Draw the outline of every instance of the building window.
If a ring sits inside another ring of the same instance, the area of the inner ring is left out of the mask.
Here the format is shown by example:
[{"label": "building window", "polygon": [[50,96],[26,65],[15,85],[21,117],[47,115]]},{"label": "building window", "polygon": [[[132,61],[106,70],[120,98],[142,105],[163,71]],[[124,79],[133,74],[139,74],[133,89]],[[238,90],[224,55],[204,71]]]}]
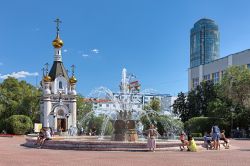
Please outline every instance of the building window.
[{"label": "building window", "polygon": [[250,69],[250,64],[247,64],[247,68]]},{"label": "building window", "polygon": [[206,75],[204,75],[203,78],[204,81],[206,81],[210,80],[210,74]]},{"label": "building window", "polygon": [[102,104],[99,104],[100,107],[102,107]]},{"label": "building window", "polygon": [[106,107],[109,107],[109,104],[106,104]]},{"label": "building window", "polygon": [[59,89],[63,89],[62,86],[62,82],[60,80],[59,82]]},{"label": "building window", "polygon": [[219,76],[219,72],[215,72],[217,73],[212,73],[212,79],[214,84],[219,83],[219,78],[220,80]]},{"label": "building window", "polygon": [[193,78],[193,88],[196,88],[199,84],[199,78],[197,77],[198,78]]}]

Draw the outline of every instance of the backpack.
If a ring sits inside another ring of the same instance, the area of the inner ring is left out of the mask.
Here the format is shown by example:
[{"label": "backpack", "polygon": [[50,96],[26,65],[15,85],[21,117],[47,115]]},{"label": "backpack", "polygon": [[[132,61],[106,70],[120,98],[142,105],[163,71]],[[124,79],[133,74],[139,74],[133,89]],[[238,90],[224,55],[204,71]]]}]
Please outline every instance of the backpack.
[{"label": "backpack", "polygon": [[220,133],[220,130],[218,126],[213,126],[213,133]]}]

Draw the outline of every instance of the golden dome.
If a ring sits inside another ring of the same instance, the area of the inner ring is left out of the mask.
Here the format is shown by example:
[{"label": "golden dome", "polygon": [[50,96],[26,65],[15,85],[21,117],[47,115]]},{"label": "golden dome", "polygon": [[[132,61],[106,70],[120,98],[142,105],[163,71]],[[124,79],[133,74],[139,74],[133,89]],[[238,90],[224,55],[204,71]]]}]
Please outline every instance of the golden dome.
[{"label": "golden dome", "polygon": [[61,48],[63,45],[64,44],[62,40],[60,38],[58,33],[55,40],[53,40],[52,45],[56,48]]},{"label": "golden dome", "polygon": [[76,83],[77,81],[78,80],[74,77],[76,76],[72,76],[69,80],[70,84]]},{"label": "golden dome", "polygon": [[51,77],[47,75],[48,76],[44,76],[43,80],[45,81],[43,82],[50,82],[51,81]]}]

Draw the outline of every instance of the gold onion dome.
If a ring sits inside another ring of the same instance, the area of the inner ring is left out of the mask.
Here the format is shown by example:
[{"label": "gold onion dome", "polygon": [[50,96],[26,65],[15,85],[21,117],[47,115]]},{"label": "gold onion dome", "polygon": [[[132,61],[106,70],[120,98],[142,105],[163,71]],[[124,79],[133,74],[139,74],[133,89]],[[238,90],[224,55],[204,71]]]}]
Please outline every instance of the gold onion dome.
[{"label": "gold onion dome", "polygon": [[63,45],[64,44],[62,40],[60,38],[58,33],[55,40],[53,40],[52,45],[56,48],[61,48]]},{"label": "gold onion dome", "polygon": [[75,76],[72,76],[69,80],[70,83],[72,84],[77,82],[77,78],[76,80]]},{"label": "gold onion dome", "polygon": [[47,75],[46,76],[45,75],[43,79],[44,81],[45,82],[50,82],[51,81],[51,77]]}]

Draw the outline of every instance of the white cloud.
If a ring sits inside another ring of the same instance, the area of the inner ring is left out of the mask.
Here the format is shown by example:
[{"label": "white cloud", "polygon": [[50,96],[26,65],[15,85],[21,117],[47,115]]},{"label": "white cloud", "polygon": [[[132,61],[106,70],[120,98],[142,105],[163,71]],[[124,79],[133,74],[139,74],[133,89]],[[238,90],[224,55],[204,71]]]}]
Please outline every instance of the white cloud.
[{"label": "white cloud", "polygon": [[0,79],[5,79],[9,77],[20,78],[26,78],[28,76],[36,76],[40,75],[36,72],[32,73],[25,71],[21,71],[17,72],[14,72],[10,74],[2,75],[0,73]]},{"label": "white cloud", "polygon": [[4,63],[0,62],[0,66],[4,65],[2,64]]},{"label": "white cloud", "polygon": [[86,54],[82,54],[82,57],[88,57],[90,55]]},{"label": "white cloud", "polygon": [[95,48],[96,49],[93,49],[90,51],[96,54],[100,53],[99,52],[99,50]]},{"label": "white cloud", "polygon": [[69,51],[66,49],[64,49],[63,52],[65,52],[65,53]]}]

